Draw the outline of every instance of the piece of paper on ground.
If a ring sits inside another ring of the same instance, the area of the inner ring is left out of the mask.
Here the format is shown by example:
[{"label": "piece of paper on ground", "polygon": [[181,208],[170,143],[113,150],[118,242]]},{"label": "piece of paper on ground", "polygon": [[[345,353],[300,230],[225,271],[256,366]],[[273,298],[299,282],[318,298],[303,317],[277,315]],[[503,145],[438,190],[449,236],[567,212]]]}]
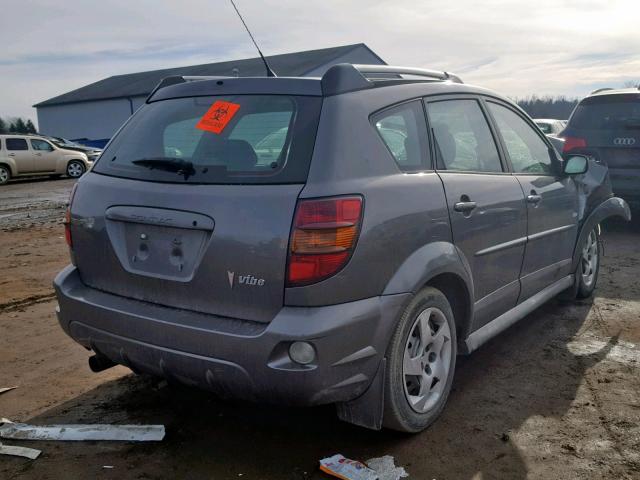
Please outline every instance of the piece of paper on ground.
[{"label": "piece of paper on ground", "polygon": [[27,458],[31,459],[35,459],[41,454],[40,450],[33,449],[24,447],[4,445],[0,442],[0,455],[5,455],[18,456]]},{"label": "piece of paper on ground", "polygon": [[395,467],[394,459],[391,455],[386,455],[378,458],[373,458],[366,461],[367,466],[376,472],[378,476],[378,480],[398,480],[409,476],[403,467]]},{"label": "piece of paper on ground", "polygon": [[14,387],[4,387],[0,388],[0,394],[10,391],[17,388],[17,386],[12,386]]},{"label": "piece of paper on ground", "polygon": [[61,425],[37,426],[10,422],[3,418],[0,422],[0,438],[23,440],[81,441],[93,440],[98,441],[161,441],[165,435],[165,429],[163,425]]}]

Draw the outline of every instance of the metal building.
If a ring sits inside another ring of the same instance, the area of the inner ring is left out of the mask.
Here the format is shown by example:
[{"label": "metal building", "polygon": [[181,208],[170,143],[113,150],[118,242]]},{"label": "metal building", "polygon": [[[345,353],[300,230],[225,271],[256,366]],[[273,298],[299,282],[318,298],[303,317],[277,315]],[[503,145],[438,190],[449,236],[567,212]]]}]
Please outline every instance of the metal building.
[{"label": "metal building", "polygon": [[[265,76],[264,63],[258,58],[246,59],[158,70],[113,76],[63,94],[36,104],[39,133],[70,139],[97,146],[104,145],[129,116],[143,103],[148,95],[162,78],[174,75],[201,76]],[[278,55],[267,57],[272,69],[280,76],[320,76],[332,65],[339,63],[384,64],[386,63],[364,43]]]}]

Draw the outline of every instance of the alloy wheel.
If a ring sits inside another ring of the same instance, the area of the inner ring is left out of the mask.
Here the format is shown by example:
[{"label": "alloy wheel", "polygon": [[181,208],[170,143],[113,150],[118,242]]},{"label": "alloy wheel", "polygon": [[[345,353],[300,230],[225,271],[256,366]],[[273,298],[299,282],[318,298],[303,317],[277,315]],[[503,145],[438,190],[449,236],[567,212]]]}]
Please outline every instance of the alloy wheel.
[{"label": "alloy wheel", "polygon": [[417,317],[411,329],[405,345],[403,364],[403,379],[405,396],[412,409],[419,413],[425,413],[435,406],[443,394],[447,380],[451,363],[452,348],[451,341],[451,331],[444,313],[437,308],[431,307],[422,311]]},{"label": "alloy wheel", "polygon": [[84,169],[82,165],[80,163],[76,162],[72,162],[68,165],[67,170],[67,175],[73,178],[77,178],[80,177],[84,173]]}]

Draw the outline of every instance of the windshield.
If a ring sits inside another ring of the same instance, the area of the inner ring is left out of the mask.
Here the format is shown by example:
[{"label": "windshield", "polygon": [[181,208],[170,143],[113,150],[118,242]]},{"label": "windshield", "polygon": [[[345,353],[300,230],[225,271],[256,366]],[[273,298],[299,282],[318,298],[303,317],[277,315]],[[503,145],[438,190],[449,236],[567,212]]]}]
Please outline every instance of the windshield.
[{"label": "windshield", "polygon": [[618,94],[614,95],[606,95],[588,98],[578,105],[570,121],[571,127],[579,129],[598,130],[623,130],[629,128],[636,128],[640,123],[640,95],[636,94]]},{"label": "windshield", "polygon": [[319,117],[321,99],[317,97],[299,97],[276,95],[231,95],[222,97],[205,97],[170,99],[146,105],[137,112],[109,145],[94,168],[97,173],[154,181],[188,183],[298,183],[306,181]]}]

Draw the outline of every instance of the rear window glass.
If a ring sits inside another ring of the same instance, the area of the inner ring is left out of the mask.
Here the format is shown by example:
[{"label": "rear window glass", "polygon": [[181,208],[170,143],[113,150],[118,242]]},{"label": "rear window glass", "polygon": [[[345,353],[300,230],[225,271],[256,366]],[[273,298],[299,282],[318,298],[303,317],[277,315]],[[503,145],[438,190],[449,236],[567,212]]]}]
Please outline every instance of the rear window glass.
[{"label": "rear window glass", "polygon": [[587,98],[577,106],[570,121],[570,126],[577,129],[600,130],[623,130],[627,128],[635,129],[640,128],[640,95],[633,94],[629,95],[621,94],[610,95]]},{"label": "rear window glass", "polygon": [[166,100],[149,104],[140,109],[108,146],[94,170],[99,173],[152,181],[187,183],[245,183],[298,183],[306,181],[320,113],[321,99],[317,97],[299,97],[275,95],[232,95],[223,97],[195,97]]}]

